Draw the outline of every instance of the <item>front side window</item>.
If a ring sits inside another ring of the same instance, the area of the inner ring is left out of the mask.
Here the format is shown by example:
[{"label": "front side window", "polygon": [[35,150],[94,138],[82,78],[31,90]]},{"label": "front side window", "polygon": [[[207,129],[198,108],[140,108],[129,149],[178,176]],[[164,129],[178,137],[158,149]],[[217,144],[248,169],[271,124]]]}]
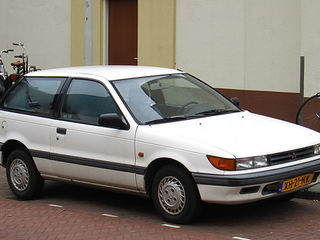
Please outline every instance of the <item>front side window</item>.
[{"label": "front side window", "polygon": [[241,111],[223,96],[207,85],[191,76],[187,74],[174,74],[172,75],[146,77],[133,79],[129,79],[113,81],[113,84],[137,120],[143,124],[159,123],[163,122],[210,116]]},{"label": "front side window", "polygon": [[77,79],[73,79],[68,90],[62,106],[61,117],[63,119],[92,124],[98,125],[98,120],[100,115],[104,114],[113,113],[118,113],[120,116],[120,112],[115,102],[106,89],[101,83],[89,80]]},{"label": "front side window", "polygon": [[44,78],[40,77],[34,78],[25,78],[11,91],[7,97],[4,102],[4,107],[10,109],[42,114],[45,115],[50,115],[53,110],[54,101],[62,86],[64,82],[65,78]]}]

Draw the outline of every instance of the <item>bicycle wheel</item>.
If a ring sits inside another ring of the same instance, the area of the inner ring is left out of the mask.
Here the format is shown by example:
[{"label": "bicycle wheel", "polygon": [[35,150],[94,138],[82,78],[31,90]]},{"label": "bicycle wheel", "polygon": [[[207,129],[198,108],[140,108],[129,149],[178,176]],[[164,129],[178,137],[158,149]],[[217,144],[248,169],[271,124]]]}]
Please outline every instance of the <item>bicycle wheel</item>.
[{"label": "bicycle wheel", "polygon": [[311,97],[304,102],[299,109],[296,116],[296,123],[298,124],[314,130],[320,132],[320,93],[317,93],[317,94]]}]

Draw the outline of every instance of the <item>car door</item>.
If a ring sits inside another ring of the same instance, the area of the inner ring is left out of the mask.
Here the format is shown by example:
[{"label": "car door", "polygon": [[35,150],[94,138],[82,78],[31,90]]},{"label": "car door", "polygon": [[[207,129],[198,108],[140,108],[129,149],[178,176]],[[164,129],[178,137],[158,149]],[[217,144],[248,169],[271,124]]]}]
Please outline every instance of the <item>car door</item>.
[{"label": "car door", "polygon": [[101,114],[116,113],[120,115],[124,121],[126,121],[118,107],[104,84],[95,80],[83,79],[72,79],[63,97],[59,116],[51,130],[51,153],[52,165],[56,176],[60,178],[65,178],[74,181],[127,189],[136,189],[136,185],[134,169],[135,158],[134,151],[134,138],[135,130],[132,126],[127,130],[104,127],[98,125],[98,119]]},{"label": "car door", "polygon": [[37,168],[42,175],[52,174],[53,173],[50,159],[50,138],[51,126],[53,119],[54,106],[55,106],[57,97],[66,79],[64,78],[50,77],[26,77],[21,79],[17,85],[9,91],[5,97],[0,115],[1,127],[0,142],[4,143],[6,141],[15,141],[19,142],[25,146],[33,158]]}]

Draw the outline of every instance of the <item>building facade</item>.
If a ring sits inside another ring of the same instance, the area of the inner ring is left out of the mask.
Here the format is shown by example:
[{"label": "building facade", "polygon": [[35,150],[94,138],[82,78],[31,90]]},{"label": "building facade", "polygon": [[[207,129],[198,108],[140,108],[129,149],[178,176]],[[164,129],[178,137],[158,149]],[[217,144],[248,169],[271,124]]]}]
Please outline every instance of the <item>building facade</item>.
[{"label": "building facade", "polygon": [[85,43],[86,39],[85,26],[92,20],[92,64],[126,64],[149,65],[177,68],[198,76],[212,86],[219,89],[228,97],[236,96],[240,98],[242,108],[293,122],[299,105],[300,79],[300,56],[305,56],[305,87],[304,94],[306,98],[320,90],[320,25],[318,14],[320,10],[320,1],[316,0],[150,0],[92,0],[92,19],[87,19],[85,12],[86,0],[30,0],[27,5],[21,0],[1,0],[0,9],[5,9],[0,16],[1,26],[0,48],[9,48],[12,41],[20,41],[25,43],[30,57],[30,62],[42,68],[48,68],[81,65],[85,64]]}]

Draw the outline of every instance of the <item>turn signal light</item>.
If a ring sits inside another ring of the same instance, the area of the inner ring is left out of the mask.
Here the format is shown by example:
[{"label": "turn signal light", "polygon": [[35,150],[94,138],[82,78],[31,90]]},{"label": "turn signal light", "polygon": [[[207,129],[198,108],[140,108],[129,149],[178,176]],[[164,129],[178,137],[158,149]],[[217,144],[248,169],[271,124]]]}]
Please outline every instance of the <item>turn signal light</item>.
[{"label": "turn signal light", "polygon": [[211,156],[207,156],[208,159],[212,165],[216,168],[221,170],[232,171],[236,170],[236,163],[235,159],[228,159],[216,157]]}]

